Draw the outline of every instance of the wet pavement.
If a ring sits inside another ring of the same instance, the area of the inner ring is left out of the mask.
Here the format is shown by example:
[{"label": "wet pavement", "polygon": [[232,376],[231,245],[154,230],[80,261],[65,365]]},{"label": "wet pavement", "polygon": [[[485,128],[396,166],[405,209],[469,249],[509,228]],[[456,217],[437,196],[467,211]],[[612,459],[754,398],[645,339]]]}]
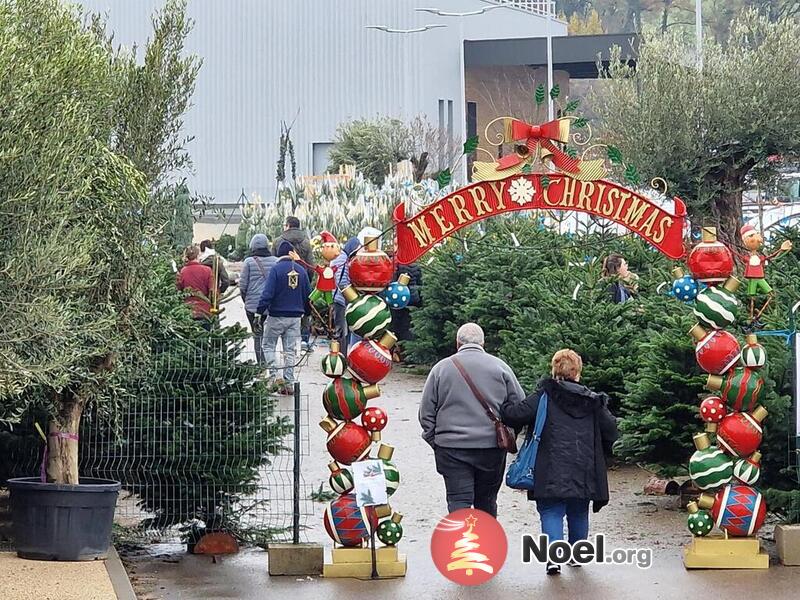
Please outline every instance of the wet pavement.
[{"label": "wet pavement", "polygon": [[293,600],[343,598],[364,594],[377,598],[462,600],[483,598],[516,600],[521,597],[538,597],[558,599],[587,598],[599,600],[708,598],[797,598],[800,587],[800,569],[774,566],[767,571],[685,571],[678,552],[656,551],[653,567],[645,570],[632,566],[609,566],[591,565],[580,568],[568,568],[558,577],[547,577],[541,565],[523,565],[519,558],[519,545],[510,540],[509,556],[501,572],[486,584],[473,588],[456,586],[440,575],[429,558],[426,543],[404,544],[403,548],[409,555],[408,574],[404,579],[373,581],[292,577],[270,577],[267,573],[267,554],[260,550],[249,550],[213,563],[211,557],[179,556],[152,557],[135,563],[134,584],[141,600],[262,599],[289,598]]}]

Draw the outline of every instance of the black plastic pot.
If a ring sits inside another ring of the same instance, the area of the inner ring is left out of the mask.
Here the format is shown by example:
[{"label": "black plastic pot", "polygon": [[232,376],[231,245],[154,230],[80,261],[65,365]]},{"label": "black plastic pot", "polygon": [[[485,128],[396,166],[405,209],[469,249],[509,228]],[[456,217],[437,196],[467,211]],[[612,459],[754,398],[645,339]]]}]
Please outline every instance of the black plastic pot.
[{"label": "black plastic pot", "polygon": [[102,559],[106,557],[110,543],[114,514],[120,483],[104,479],[81,479],[79,485],[43,483],[36,477],[8,479],[14,535],[18,556],[29,559],[75,561]]}]

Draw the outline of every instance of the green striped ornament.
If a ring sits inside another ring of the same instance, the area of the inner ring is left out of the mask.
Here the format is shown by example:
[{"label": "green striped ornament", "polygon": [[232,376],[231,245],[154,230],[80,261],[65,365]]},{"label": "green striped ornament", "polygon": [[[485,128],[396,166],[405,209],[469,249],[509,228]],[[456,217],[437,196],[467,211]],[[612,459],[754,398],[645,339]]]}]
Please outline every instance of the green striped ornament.
[{"label": "green striped ornament", "polygon": [[398,489],[400,482],[400,473],[394,463],[388,460],[383,460],[383,469],[387,484],[387,495],[390,496]]},{"label": "green striped ornament", "polygon": [[710,446],[704,449],[699,449],[691,456],[689,464],[689,473],[691,478],[700,489],[707,490],[719,487],[729,482],[733,476],[733,463],[728,455],[716,446]]},{"label": "green striped ornament", "polygon": [[[337,420],[351,420],[359,416],[365,409],[368,401],[373,395],[367,393],[365,387],[355,380],[347,377],[337,377],[327,385],[323,393],[323,403],[328,415]],[[377,387],[369,385],[370,389]]]},{"label": "green striped ornament", "polygon": [[752,460],[752,458],[740,458],[733,467],[733,476],[740,481],[749,485],[754,485],[755,483],[761,475],[761,466],[757,460]]},{"label": "green striped ornament", "polygon": [[351,331],[364,338],[368,339],[381,337],[391,323],[391,313],[384,300],[375,295],[369,294],[358,297],[347,305],[346,312],[346,320]]},{"label": "green striped ornament", "polygon": [[347,365],[345,357],[339,352],[330,352],[323,357],[321,363],[321,368],[324,375],[331,378],[343,376]]},{"label": "green striped ornament", "polygon": [[705,325],[717,329],[722,329],[735,323],[739,308],[739,303],[732,291],[724,287],[708,287],[697,295],[693,311],[696,317]]},{"label": "green striped ornament", "polygon": [[352,474],[347,468],[341,468],[340,469],[330,474],[329,481],[329,485],[334,492],[340,494],[346,494],[353,490],[354,486],[354,482]]},{"label": "green striped ornament", "polygon": [[740,367],[730,370],[723,376],[710,375],[707,380],[706,389],[719,393],[731,412],[752,411],[757,403],[763,389],[764,381],[758,374],[756,370]]},{"label": "green striped ornament", "polygon": [[763,346],[758,343],[757,336],[754,334],[749,334],[746,338],[746,344],[742,350],[741,359],[743,365],[752,369],[758,369],[764,366],[767,358],[766,351]]}]

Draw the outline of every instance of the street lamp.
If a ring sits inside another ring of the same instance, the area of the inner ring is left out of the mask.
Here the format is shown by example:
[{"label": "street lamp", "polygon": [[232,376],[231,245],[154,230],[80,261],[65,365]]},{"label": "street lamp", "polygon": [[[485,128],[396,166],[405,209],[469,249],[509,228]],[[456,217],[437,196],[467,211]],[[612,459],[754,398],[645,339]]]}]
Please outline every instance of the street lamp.
[{"label": "street lamp", "polygon": [[696,51],[699,70],[702,70],[703,66],[702,39],[702,0],[695,0],[695,4],[696,20],[695,24],[696,42]]},{"label": "street lamp", "polygon": [[414,33],[418,33],[437,28],[444,28],[448,25],[440,24],[430,24],[419,27],[407,29],[400,29],[394,28],[384,25],[367,25],[363,27],[366,29],[372,29],[388,33],[407,34]]}]

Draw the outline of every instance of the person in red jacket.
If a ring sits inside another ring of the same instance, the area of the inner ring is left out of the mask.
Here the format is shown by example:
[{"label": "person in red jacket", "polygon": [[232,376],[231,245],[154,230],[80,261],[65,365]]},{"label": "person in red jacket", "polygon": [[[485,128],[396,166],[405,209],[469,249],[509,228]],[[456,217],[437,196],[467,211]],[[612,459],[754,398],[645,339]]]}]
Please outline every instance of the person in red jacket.
[{"label": "person in red jacket", "polygon": [[185,263],[177,275],[177,285],[178,289],[186,292],[185,302],[191,308],[193,318],[201,322],[203,327],[210,329],[212,313],[212,305],[211,301],[214,291],[215,283],[212,268],[197,261],[201,250],[197,246],[193,245],[186,248],[184,253]]}]

